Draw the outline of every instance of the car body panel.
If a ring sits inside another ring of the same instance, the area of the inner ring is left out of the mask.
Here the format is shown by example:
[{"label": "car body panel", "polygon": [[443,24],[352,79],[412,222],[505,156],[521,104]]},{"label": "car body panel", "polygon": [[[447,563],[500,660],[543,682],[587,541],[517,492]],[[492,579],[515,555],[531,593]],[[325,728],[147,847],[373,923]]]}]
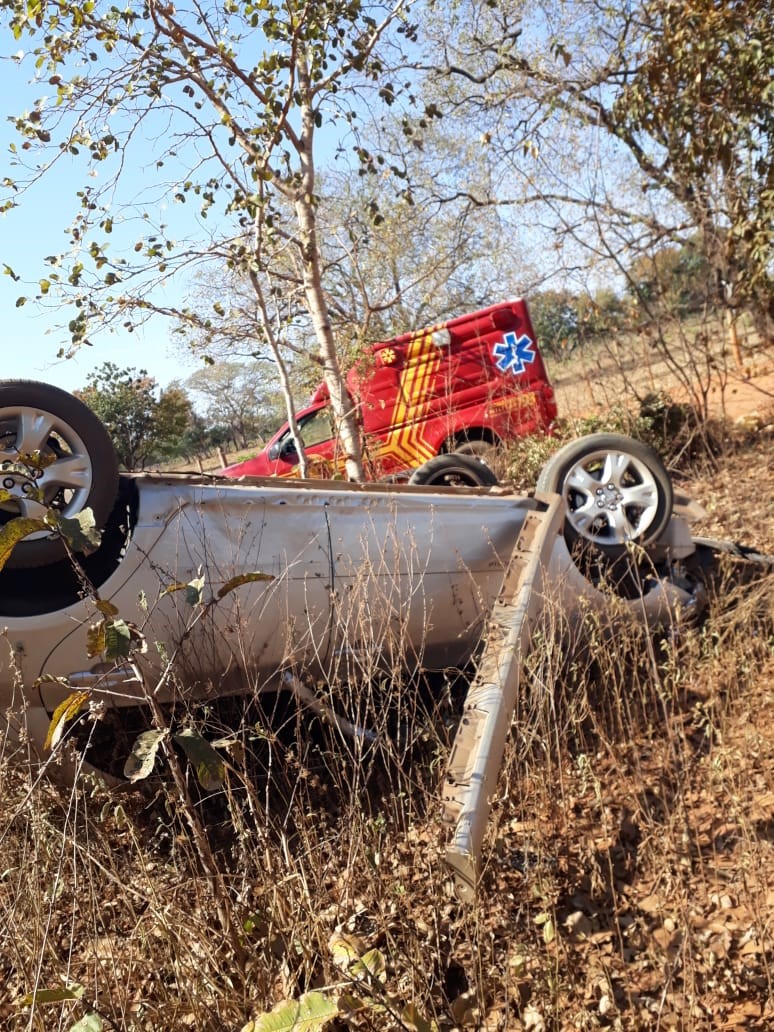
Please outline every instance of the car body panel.
[{"label": "car body panel", "polygon": [[[138,499],[136,518],[120,564],[99,587],[99,597],[115,606],[123,619],[136,624],[151,645],[138,661],[151,677],[161,675],[164,651],[176,647],[175,664],[192,695],[211,693],[237,668],[267,684],[290,663],[327,672],[344,648],[354,652],[373,634],[386,659],[412,654],[413,661],[437,667],[469,658],[485,616],[501,585],[504,566],[526,513],[537,503],[507,491],[429,489],[400,486],[384,492],[376,485],[265,480],[238,482],[145,474],[131,477]],[[26,617],[0,615],[27,690],[43,675],[63,678],[88,668],[86,635],[98,616],[92,599]],[[230,580],[246,573],[267,574],[271,579],[240,584],[202,617],[190,605],[183,590],[165,590],[204,577],[203,599],[210,599]],[[14,675],[7,657],[0,652],[0,709],[8,703]],[[40,689],[43,704],[50,710],[67,689],[47,682]],[[115,699],[118,705],[130,703],[131,697]]]},{"label": "car body panel", "polygon": [[[15,615],[16,602],[6,590],[10,582],[22,593],[20,571],[0,571],[0,626],[8,647],[0,647],[0,725],[16,743],[30,743],[42,761],[52,713],[76,689],[85,689],[90,702],[126,708],[151,697],[157,702],[275,691],[308,677],[357,683],[383,670],[449,668],[478,657],[477,670],[457,735],[443,794],[445,816],[453,830],[446,858],[463,899],[474,898],[485,823],[517,692],[521,662],[535,630],[556,632],[591,610],[606,611],[609,599],[585,578],[569,553],[563,534],[564,502],[560,495],[526,496],[506,487],[462,488],[266,479],[247,480],[139,474],[125,477],[113,521],[129,519],[119,558],[105,567],[85,599],[44,593],[53,568],[23,572],[37,612]],[[667,575],[649,577],[640,596],[618,606],[634,620],[663,623],[696,601],[688,587],[673,580]],[[106,663],[102,654],[89,656],[89,634],[108,604],[136,629],[145,646],[124,659]],[[692,546],[684,518],[676,515],[653,554],[687,556]],[[84,760],[58,753],[58,776],[76,778]]]},{"label": "car body panel", "polygon": [[[358,652],[366,651],[388,670],[398,665],[436,669],[467,663],[477,648],[484,624],[502,587],[504,571],[527,513],[546,504],[504,489],[459,489],[267,480],[237,483],[191,477],[172,478],[148,474],[131,477],[139,499],[136,521],[120,564],[99,587],[99,597],[113,604],[122,618],[138,626],[149,646],[133,660],[146,685],[161,683],[160,700],[183,692],[193,699],[277,689],[286,670],[301,670],[312,676],[348,676],[358,669]],[[88,630],[100,617],[91,599],[30,617],[0,616],[8,647],[0,650],[0,711],[23,705],[51,712],[73,687],[94,687],[111,706],[134,705],[146,689],[139,682],[105,679],[100,693],[101,656],[88,658]],[[590,607],[604,608],[606,600],[578,571],[560,534],[552,541],[545,581],[551,585],[551,605],[564,622]],[[642,597],[628,604],[634,617],[660,621],[691,601],[688,592],[656,579]],[[192,608],[183,590],[167,591],[170,586],[205,578],[205,602],[233,578],[253,571],[273,578],[241,584],[211,607]],[[175,669],[174,680],[164,676],[168,660]]]}]

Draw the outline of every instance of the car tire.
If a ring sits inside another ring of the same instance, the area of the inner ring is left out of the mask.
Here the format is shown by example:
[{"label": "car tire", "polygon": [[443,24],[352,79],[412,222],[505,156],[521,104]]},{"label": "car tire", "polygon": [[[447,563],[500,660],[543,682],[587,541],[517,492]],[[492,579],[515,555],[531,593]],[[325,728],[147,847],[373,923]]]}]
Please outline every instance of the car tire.
[{"label": "car tire", "polygon": [[608,558],[615,559],[626,554],[630,542],[643,547],[657,541],[668,525],[672,513],[673,493],[670,477],[661,459],[651,447],[624,435],[600,433],[586,436],[564,446],[543,467],[536,484],[537,491],[561,494],[565,503],[565,538],[570,546],[592,546]]},{"label": "car tire", "polygon": [[436,455],[414,471],[408,481],[413,486],[491,487],[498,483],[497,477],[488,465],[473,457],[456,453]]},{"label": "car tire", "polygon": [[[110,436],[98,417],[82,402],[67,392],[48,384],[22,380],[0,380],[0,487],[11,495],[0,503],[0,527],[18,516],[43,518],[47,509],[54,508],[63,516],[72,517],[88,507],[92,510],[98,528],[102,529],[115,503],[119,481],[118,461]],[[62,539],[55,535],[42,530],[18,542],[7,562],[9,568],[44,566],[62,559],[66,552]],[[33,462],[19,463],[19,455],[40,455],[44,461],[37,465]],[[42,500],[31,496],[32,488],[42,493]]]}]

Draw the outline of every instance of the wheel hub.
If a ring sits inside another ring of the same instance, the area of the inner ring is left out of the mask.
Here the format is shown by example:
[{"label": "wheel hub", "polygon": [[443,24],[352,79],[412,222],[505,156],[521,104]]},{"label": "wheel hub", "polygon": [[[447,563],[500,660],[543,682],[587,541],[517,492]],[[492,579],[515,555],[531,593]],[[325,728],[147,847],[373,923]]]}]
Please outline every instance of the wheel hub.
[{"label": "wheel hub", "polygon": [[620,503],[624,500],[624,496],[614,483],[610,483],[600,487],[595,490],[595,504],[598,509],[606,509],[609,511],[615,511]]},{"label": "wheel hub", "polygon": [[29,466],[20,462],[5,461],[0,464],[0,489],[9,492],[13,498],[24,499],[35,499],[39,498],[40,490],[36,482],[43,474],[43,470],[35,466]]}]

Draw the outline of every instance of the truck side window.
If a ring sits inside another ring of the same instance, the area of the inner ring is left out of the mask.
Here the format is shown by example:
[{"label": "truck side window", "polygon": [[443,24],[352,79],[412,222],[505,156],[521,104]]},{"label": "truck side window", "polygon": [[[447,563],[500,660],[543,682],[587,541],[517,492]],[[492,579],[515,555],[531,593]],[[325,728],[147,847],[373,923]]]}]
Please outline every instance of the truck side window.
[{"label": "truck side window", "polygon": [[[304,447],[307,448],[331,439],[333,434],[330,409],[327,405],[302,418],[299,422],[299,428]],[[289,428],[276,443],[277,454],[286,457],[296,454],[295,444]]]},{"label": "truck side window", "polygon": [[333,432],[331,418],[330,406],[325,406],[312,413],[301,422],[300,427],[301,435],[305,448],[310,447],[333,438]]}]

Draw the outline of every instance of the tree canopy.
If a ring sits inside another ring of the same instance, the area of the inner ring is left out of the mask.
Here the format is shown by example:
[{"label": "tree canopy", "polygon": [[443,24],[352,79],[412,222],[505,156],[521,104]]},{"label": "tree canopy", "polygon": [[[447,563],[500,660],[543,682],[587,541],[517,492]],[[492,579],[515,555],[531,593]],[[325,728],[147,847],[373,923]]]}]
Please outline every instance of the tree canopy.
[{"label": "tree canopy", "polygon": [[210,426],[228,427],[230,439],[240,448],[273,432],[283,423],[284,412],[278,397],[275,378],[266,375],[270,368],[267,363],[245,363],[223,361],[200,369],[186,380],[186,387],[195,396],[201,399],[205,418]]},{"label": "tree canopy", "polygon": [[438,42],[433,77],[436,98],[448,127],[469,134],[476,126],[489,179],[484,189],[464,189],[474,204],[496,206],[517,233],[528,222],[532,240],[557,256],[566,275],[586,276],[598,288],[603,269],[624,272],[636,257],[670,246],[698,245],[715,279],[715,304],[752,307],[764,332],[771,332],[774,298],[772,231],[774,224],[774,23],[769,0],[632,0],[613,6],[590,0],[538,0],[530,5],[485,0],[469,5],[469,18],[460,17]]},{"label": "tree canopy", "polygon": [[[41,97],[33,109],[16,118],[22,141],[16,178],[5,183],[18,196],[26,183],[52,170],[67,155],[83,155],[97,178],[79,191],[80,205],[71,225],[69,252],[50,257],[51,273],[40,284],[44,295],[56,286],[72,293],[77,313],[69,325],[75,344],[87,339],[93,320],[132,320],[133,313],[159,309],[151,287],[207,256],[237,270],[253,287],[259,324],[276,356],[283,342],[283,325],[300,297],[311,321],[322,375],[328,386],[352,477],[362,476],[357,429],[339,364],[329,315],[317,223],[317,136],[322,127],[347,143],[357,161],[371,160],[357,140],[357,106],[371,97],[392,104],[398,88],[385,86],[386,52],[414,34],[406,16],[412,0],[367,3],[362,0],[248,0],[176,7],[158,0],[118,7],[98,2],[3,0],[15,40],[30,39],[36,67],[57,94],[52,107]],[[212,225],[211,232],[196,242],[176,239],[176,226],[156,218],[160,196],[182,206],[195,201],[200,226]],[[143,200],[122,206],[117,200],[132,153],[139,150],[154,174]],[[277,287],[272,268],[277,253],[291,253],[296,282]],[[182,306],[172,306],[178,318],[199,320]],[[42,152],[44,156],[27,164],[26,151]]]},{"label": "tree canopy", "polygon": [[772,115],[774,111],[774,29],[769,0],[627,0],[615,7],[592,0],[237,0],[176,5],[158,0],[115,6],[102,0],[0,0],[20,65],[31,72],[35,101],[14,119],[19,138],[5,182],[4,208],[25,204],[25,190],[62,170],[80,172],[64,247],[47,257],[36,300],[62,296],[72,307],[68,330],[74,347],[89,340],[96,325],[132,327],[155,312],[167,315],[210,358],[273,356],[292,428],[294,361],[306,354],[329,389],[351,477],[362,476],[358,432],[346,391],[342,352],[508,295],[546,293],[553,319],[558,296],[627,288],[651,314],[685,301],[642,275],[648,262],[682,276],[688,251],[694,253],[708,304],[752,308],[763,334],[771,334],[774,311]]},{"label": "tree canopy", "polygon": [[156,382],[146,371],[129,368],[119,369],[114,363],[106,362],[89,377],[87,385],[77,394],[100,418],[110,434],[120,462],[128,470],[145,468],[150,461],[178,455],[186,432],[193,421],[193,410],[187,394],[177,384],[160,391]]}]

